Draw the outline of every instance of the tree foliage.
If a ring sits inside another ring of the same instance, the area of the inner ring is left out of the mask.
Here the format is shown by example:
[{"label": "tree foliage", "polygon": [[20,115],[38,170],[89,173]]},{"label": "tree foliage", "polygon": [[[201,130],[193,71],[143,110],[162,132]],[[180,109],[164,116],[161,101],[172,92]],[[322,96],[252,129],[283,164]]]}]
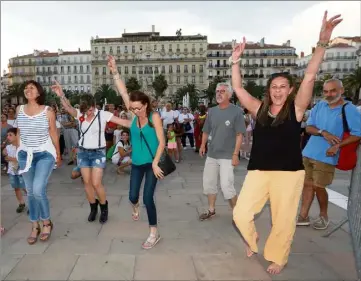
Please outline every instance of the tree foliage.
[{"label": "tree foliage", "polygon": [[7,96],[10,98],[16,97],[17,101],[17,104],[19,104],[19,99],[20,97],[24,97],[24,84],[22,83],[14,83],[8,87]]},{"label": "tree foliage", "polygon": [[187,85],[177,89],[176,93],[172,100],[176,105],[177,106],[183,103],[183,97],[187,95],[187,92],[189,95],[189,107],[193,110],[194,110],[198,107],[200,90],[196,88],[197,87],[193,84],[187,84]]},{"label": "tree foliage", "polygon": [[344,87],[345,89],[345,93],[350,97],[352,97],[354,105],[355,103],[356,105],[359,99],[359,95],[361,88],[361,67],[356,68],[351,74],[347,75],[343,80]]},{"label": "tree foliage", "polygon": [[152,86],[155,92],[155,98],[158,100],[164,96],[164,93],[167,88],[168,88],[168,84],[164,76],[164,75],[161,74],[156,76],[152,84]]},{"label": "tree foliage", "polygon": [[96,91],[95,95],[94,96],[97,104],[102,106],[105,102],[106,99],[107,104],[112,104],[116,105],[116,106],[121,104],[122,103],[120,95],[119,97],[116,92],[110,85],[106,84],[102,84]]},{"label": "tree foliage", "polygon": [[204,91],[202,92],[206,95],[202,97],[207,97],[210,104],[214,104],[212,103],[215,102],[216,91],[216,87],[218,83],[221,83],[226,81],[223,77],[217,76],[215,76],[212,81],[209,85],[207,89]]},{"label": "tree foliage", "polygon": [[138,79],[134,77],[130,77],[126,83],[126,87],[128,92],[129,93],[133,91],[136,91],[141,89],[141,84],[140,86]]},{"label": "tree foliage", "polygon": [[249,79],[244,87],[248,92],[249,93],[253,96],[259,99],[261,99],[264,95],[265,91],[265,87],[263,86],[257,85],[254,81],[250,80]]}]

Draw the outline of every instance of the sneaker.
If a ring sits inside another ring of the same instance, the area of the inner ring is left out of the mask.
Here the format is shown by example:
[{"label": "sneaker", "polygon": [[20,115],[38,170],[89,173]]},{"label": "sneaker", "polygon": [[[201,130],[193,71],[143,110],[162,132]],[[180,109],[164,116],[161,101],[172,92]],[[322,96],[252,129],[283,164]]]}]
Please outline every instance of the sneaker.
[{"label": "sneaker", "polygon": [[19,204],[19,205],[16,210],[17,213],[22,213],[25,209],[25,204]]},{"label": "sneaker", "polygon": [[215,210],[212,212],[209,210],[207,210],[207,211],[199,216],[199,218],[201,221],[209,219],[216,215]]},{"label": "sneaker", "polygon": [[310,218],[308,217],[304,218],[300,215],[299,214],[296,225],[299,226],[310,226]]},{"label": "sneaker", "polygon": [[317,220],[314,221],[312,225],[314,229],[319,230],[323,230],[327,228],[329,224],[329,220],[328,220],[324,217],[320,216]]}]

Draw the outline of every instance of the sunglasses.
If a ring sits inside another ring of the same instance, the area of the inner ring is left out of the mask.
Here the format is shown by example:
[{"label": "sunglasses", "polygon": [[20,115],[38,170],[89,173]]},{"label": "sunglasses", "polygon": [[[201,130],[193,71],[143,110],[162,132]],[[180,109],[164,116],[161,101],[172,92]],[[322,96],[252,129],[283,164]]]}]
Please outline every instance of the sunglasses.
[{"label": "sunglasses", "polygon": [[144,105],[143,105],[139,108],[131,108],[130,106],[129,110],[133,112],[137,112],[141,111],[144,107]]}]

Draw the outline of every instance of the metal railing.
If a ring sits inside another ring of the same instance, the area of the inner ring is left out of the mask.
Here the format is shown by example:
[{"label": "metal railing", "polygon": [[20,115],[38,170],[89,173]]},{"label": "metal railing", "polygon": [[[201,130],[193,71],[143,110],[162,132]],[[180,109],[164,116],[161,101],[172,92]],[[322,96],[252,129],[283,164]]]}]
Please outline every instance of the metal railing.
[{"label": "metal railing", "polygon": [[333,233],[342,227],[345,223],[349,224],[351,238],[353,246],[354,253],[356,264],[356,268],[359,281],[361,281],[361,145],[359,145],[358,150],[358,157],[356,166],[352,172],[349,190],[349,194],[347,210],[347,218],[345,218],[341,221],[333,228],[325,232],[321,237],[329,237]]}]

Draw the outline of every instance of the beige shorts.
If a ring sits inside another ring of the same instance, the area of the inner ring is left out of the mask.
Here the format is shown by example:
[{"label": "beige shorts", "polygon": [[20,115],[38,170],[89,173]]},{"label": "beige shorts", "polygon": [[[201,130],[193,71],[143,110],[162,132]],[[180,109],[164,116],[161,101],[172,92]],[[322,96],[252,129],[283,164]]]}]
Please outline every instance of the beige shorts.
[{"label": "beige shorts", "polygon": [[303,157],[303,162],[305,170],[306,175],[305,176],[305,180],[308,181],[312,181],[314,186],[321,187],[325,187],[331,184],[333,180],[335,171],[335,166],[315,160],[305,157]]},{"label": "beige shorts", "polygon": [[220,186],[224,196],[226,200],[230,199],[236,196],[236,191],[234,187],[234,167],[231,159],[216,159],[209,157],[207,157],[204,170],[203,177],[203,191],[205,195],[213,194],[217,194],[218,190],[218,174],[220,177]]}]

